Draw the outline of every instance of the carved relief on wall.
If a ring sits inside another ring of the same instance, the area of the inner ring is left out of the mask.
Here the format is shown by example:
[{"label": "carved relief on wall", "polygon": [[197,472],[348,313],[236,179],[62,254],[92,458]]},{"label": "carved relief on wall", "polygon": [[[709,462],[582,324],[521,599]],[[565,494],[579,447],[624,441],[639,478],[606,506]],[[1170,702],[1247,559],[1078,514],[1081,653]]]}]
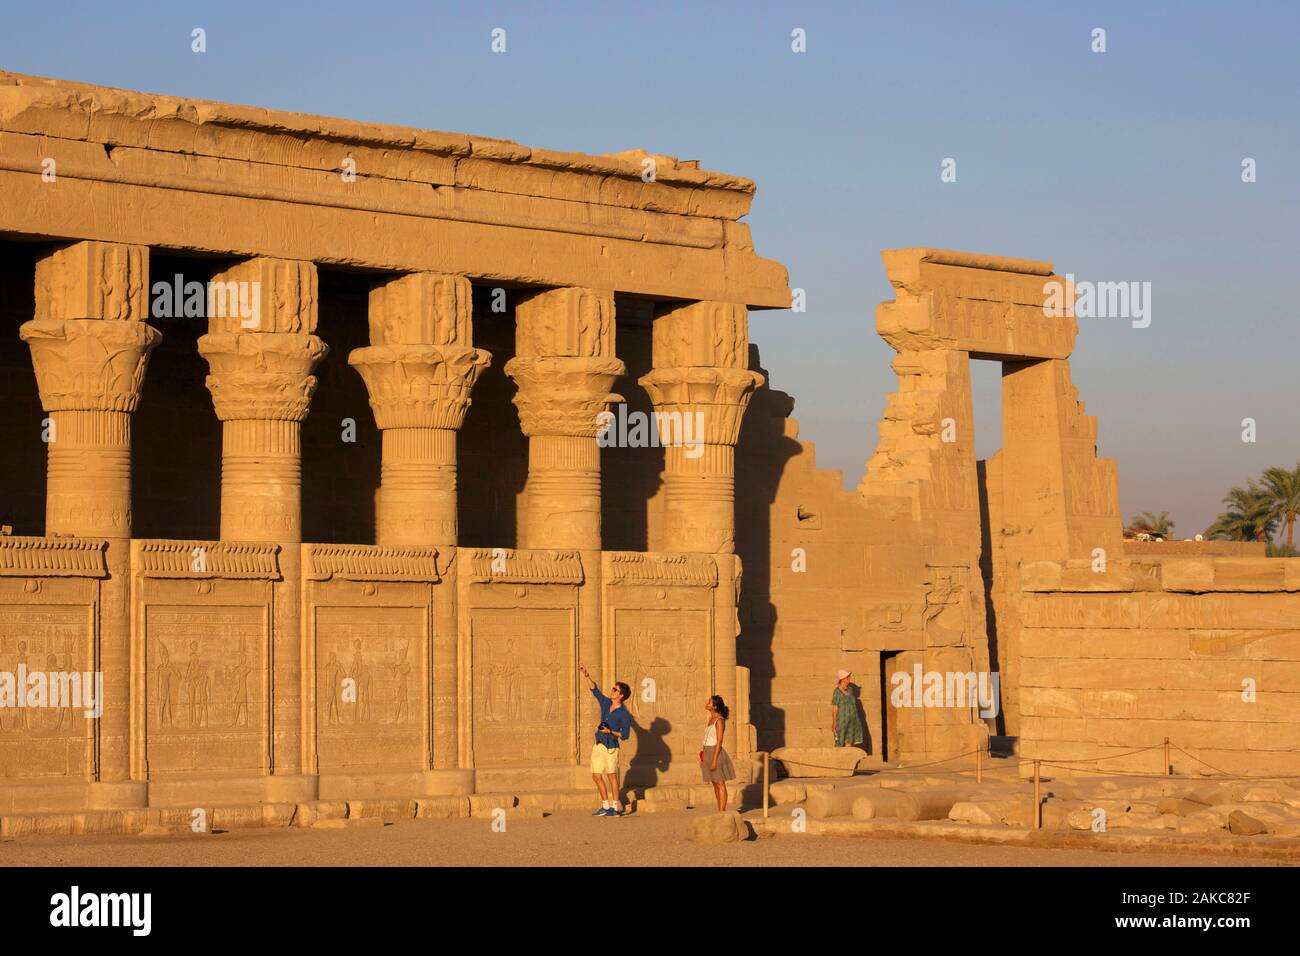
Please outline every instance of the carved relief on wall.
[{"label": "carved relief on wall", "polygon": [[970,595],[969,591],[970,569],[965,566],[927,565],[929,577],[923,614],[923,624],[927,647],[971,644],[976,638],[970,620]]},{"label": "carved relief on wall", "polygon": [[628,682],[633,692],[628,706],[633,716],[637,755],[643,760],[656,753],[694,754],[698,747],[697,733],[702,733],[705,719],[704,702],[713,691],[710,625],[711,611],[704,609],[684,610],[618,608],[614,613],[616,678]]},{"label": "carved relief on wall", "polygon": [[[20,605],[0,604],[0,671],[12,676],[14,699],[0,708],[0,779],[85,774],[91,730],[84,706],[76,702],[70,707],[44,706],[53,702],[47,694],[41,706],[16,706],[23,689],[17,678],[22,675],[78,672],[79,676],[91,671],[88,607],[81,605]],[[33,703],[29,696],[23,703]]]},{"label": "carved relief on wall", "polygon": [[473,738],[475,766],[484,767],[566,763],[572,760],[572,726],[576,668],[572,611],[560,609],[518,608],[481,608],[471,611],[471,657],[473,701]]},{"label": "carved relief on wall", "polygon": [[315,639],[317,752],[321,771],[366,765],[423,770],[426,764],[423,744],[427,710],[422,689],[429,686],[425,671],[426,609],[418,607],[319,607],[315,608]]},{"label": "carved relief on wall", "polygon": [[259,607],[229,606],[177,606],[155,605],[145,608],[145,701],[149,773],[218,770],[260,770],[266,765],[265,611]]}]

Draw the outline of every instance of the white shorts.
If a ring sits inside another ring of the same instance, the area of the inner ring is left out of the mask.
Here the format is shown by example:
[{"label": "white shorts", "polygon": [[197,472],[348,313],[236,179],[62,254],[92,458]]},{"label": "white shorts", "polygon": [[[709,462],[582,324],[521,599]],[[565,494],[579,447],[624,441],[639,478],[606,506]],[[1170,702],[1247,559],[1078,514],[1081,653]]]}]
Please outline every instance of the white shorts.
[{"label": "white shorts", "polygon": [[609,748],[597,742],[593,747],[590,760],[591,772],[595,774],[616,774],[618,769],[619,753],[619,748]]}]

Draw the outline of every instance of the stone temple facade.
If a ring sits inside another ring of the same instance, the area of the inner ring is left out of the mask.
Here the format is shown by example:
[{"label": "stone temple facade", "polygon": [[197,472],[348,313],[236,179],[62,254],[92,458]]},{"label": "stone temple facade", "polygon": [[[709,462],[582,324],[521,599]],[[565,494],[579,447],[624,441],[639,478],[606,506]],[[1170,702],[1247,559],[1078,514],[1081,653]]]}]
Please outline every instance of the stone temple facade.
[{"label": "stone temple facade", "polygon": [[[733,706],[728,745],[747,776],[759,750],[829,744],[830,694],[838,667],[855,671],[873,756],[895,760],[962,755],[999,733],[1020,737],[1023,754],[1093,762],[1171,737],[1195,760],[1300,773],[1300,567],[1292,559],[1124,556],[1114,463],[1095,457],[1096,430],[1069,381],[1075,319],[1044,317],[1051,264],[924,248],[884,253],[895,296],[876,316],[899,375],[865,479],[853,493],[799,441],[790,398],[769,387],[747,335],[748,310],[790,307],[786,270],[756,254],[744,223],[754,183],[646,152],[598,156],[533,150],[512,142],[171,98],[0,73],[0,692],[0,813],[586,787],[595,708],[577,669],[632,685],[633,734],[623,765],[628,786],[696,781],[705,697],[718,692]],[[985,720],[974,706],[892,707],[892,678],[915,670],[1001,674],[999,714]],[[4,674],[102,674],[95,716],[75,707],[5,705]],[[1003,363],[1005,447],[987,463],[974,460],[970,361]]]}]

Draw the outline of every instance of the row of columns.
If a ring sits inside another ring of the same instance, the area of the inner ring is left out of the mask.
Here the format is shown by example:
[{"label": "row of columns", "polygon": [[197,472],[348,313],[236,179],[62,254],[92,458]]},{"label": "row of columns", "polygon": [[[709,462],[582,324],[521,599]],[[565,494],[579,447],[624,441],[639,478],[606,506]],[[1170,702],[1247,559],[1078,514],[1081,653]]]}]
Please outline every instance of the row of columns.
[{"label": "row of columns", "polygon": [[[108,538],[110,579],[124,580],[131,533],[130,415],[138,405],[150,351],[162,338],[149,324],[149,249],[138,246],[85,240],[57,249],[37,261],[36,316],[19,330],[31,349],[41,400],[49,418],[46,534]],[[301,428],[317,385],[312,372],[329,348],[315,333],[319,302],[316,266],[308,262],[259,257],[242,261],[212,276],[228,305],[253,299],[253,317],[232,308],[211,316],[197,347],[209,365],[208,386],[222,429],[221,540],[301,542]],[[387,546],[454,546],[457,542],[457,434],[490,354],[472,345],[472,286],[461,276],[416,272],[376,284],[369,297],[369,344],[347,358],[364,380],[382,440],[381,482],[376,494],[376,544]],[[613,293],[584,288],[557,288],[524,294],[516,309],[516,354],[504,368],[518,388],[514,400],[529,447],[528,480],[518,533],[519,547],[579,550],[598,594],[601,543],[600,414],[622,399],[610,390],[626,368],[615,356],[615,309]],[[657,411],[703,424],[689,435],[703,449],[669,446],[665,452],[666,551],[723,554],[716,609],[734,619],[734,450],[744,409],[763,377],[748,369],[747,315],[744,306],[710,301],[660,305],[653,327],[653,370],[641,379]],[[296,773],[302,764],[292,736],[301,688],[295,652],[277,648],[276,693],[277,773]],[[101,668],[109,685],[129,680],[129,612],[124,587],[105,599]],[[296,584],[276,591],[277,632],[295,639],[299,610]],[[600,660],[600,609],[590,600],[580,611],[584,659]],[[735,696],[735,634],[717,641],[718,692]],[[106,712],[101,734],[126,739],[125,707]],[[281,553],[284,582],[298,581],[298,549],[286,546]],[[101,768],[103,779],[126,779],[124,756]],[[106,685],[109,697],[127,690]]]},{"label": "row of columns", "polygon": [[[82,241],[43,257],[37,268],[37,316],[19,330],[32,352],[43,407],[52,421],[48,466],[47,533],[130,538],[130,416],[138,404],[149,353],[162,336],[148,324],[148,248]],[[352,351],[348,360],[364,379],[382,439],[381,482],[376,501],[377,544],[453,546],[457,543],[456,436],[490,354],[472,346],[472,287],[464,277],[421,273],[399,276],[373,288],[369,302],[370,346]],[[254,257],[215,274],[212,283],[261,289],[255,324],[239,313],[212,316],[197,346],[211,369],[206,381],[222,428],[221,537],[224,541],[301,541],[301,431],[317,382],[312,372],[329,348],[315,333],[318,305],[316,268],[309,262]],[[527,504],[518,535],[521,548],[601,549],[599,415],[622,398],[610,390],[626,368],[614,355],[614,296],[587,288],[559,288],[528,294],[517,305],[516,354],[504,368],[519,389],[514,399],[529,446]],[[744,409],[763,377],[747,368],[746,312],[742,305],[699,302],[660,307],[653,329],[654,370],[641,379],[658,412],[702,423],[701,448],[670,445],[665,455],[666,551],[721,553],[734,551],[734,450]]]}]

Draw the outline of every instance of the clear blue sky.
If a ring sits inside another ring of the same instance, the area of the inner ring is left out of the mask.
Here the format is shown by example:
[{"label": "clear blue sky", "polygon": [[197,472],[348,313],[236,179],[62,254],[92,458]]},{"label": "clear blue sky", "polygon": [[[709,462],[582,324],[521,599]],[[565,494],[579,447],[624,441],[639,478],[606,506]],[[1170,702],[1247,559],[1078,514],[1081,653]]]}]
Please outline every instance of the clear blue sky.
[{"label": "clear blue sky", "polygon": [[[808,313],[756,313],[751,330],[776,387],[794,394],[803,437],[817,441],[819,461],[855,484],[876,442],[876,423],[893,381],[890,350],[874,335],[874,305],[891,294],[877,251],[889,247],[929,245],[1051,260],[1081,279],[1150,281],[1154,317],[1146,330],[1115,319],[1083,320],[1072,367],[1081,397],[1101,420],[1100,451],[1119,460],[1123,512],[1169,510],[1180,534],[1194,534],[1213,519],[1225,490],[1273,464],[1293,466],[1300,457],[1300,402],[1296,380],[1300,214],[1300,4],[1281,2],[967,3],[372,3],[29,3],[5,5],[0,64],[5,69],[151,91],[509,138],[540,147],[599,153],[641,147],[755,179],[760,187],[749,221],[759,253],[788,265],[792,284],[808,290]],[[995,367],[981,363],[976,380],[979,454],[997,448]],[[1258,420],[1258,443],[1240,442],[1242,418]],[[208,53],[190,52],[192,28],[207,29]],[[493,27],[507,29],[506,55],[488,49]],[[940,183],[939,163],[956,158],[958,182]],[[1242,158],[1258,161],[1258,183],[1241,183]],[[808,53],[790,52],[790,31],[807,30]],[[1090,32],[1107,30],[1107,53],[1090,52]]]}]

